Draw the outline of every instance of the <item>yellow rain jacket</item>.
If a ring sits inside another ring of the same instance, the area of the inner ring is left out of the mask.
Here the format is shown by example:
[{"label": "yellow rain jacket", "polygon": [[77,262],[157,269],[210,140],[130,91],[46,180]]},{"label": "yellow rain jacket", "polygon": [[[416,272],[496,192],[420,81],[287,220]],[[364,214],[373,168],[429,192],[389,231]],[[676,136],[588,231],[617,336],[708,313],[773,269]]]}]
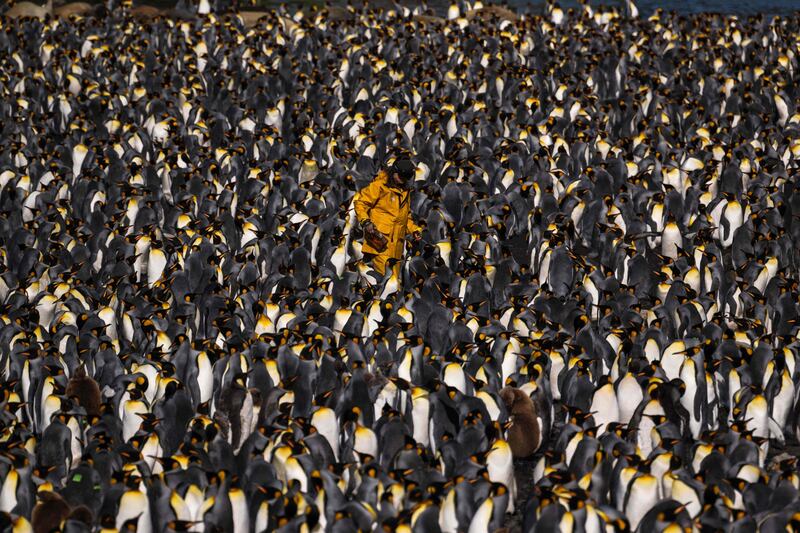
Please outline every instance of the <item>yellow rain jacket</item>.
[{"label": "yellow rain jacket", "polygon": [[378,273],[384,274],[386,261],[391,258],[400,259],[403,254],[406,234],[420,231],[420,227],[413,222],[410,215],[410,192],[388,186],[386,171],[381,171],[371,184],[356,193],[353,203],[357,218],[362,225],[368,221],[372,221],[376,228],[388,238],[388,247],[380,253],[365,242],[362,249],[364,253],[377,255],[373,260],[373,266]]}]

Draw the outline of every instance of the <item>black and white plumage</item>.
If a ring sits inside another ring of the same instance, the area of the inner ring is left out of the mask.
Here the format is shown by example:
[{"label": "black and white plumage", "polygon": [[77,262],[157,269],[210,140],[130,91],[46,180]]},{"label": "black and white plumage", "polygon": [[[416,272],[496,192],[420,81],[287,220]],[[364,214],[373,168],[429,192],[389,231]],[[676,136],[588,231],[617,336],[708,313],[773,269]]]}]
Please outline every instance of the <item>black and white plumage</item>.
[{"label": "black and white plumage", "polygon": [[[568,9],[549,2],[543,15],[519,14],[480,2],[455,1],[438,17],[422,5],[380,10],[356,7],[223,14],[224,2],[180,2],[170,12],[124,5],[84,17],[7,20],[0,35],[0,376],[0,524],[11,531],[96,528],[229,531],[403,529],[483,532],[517,521],[524,530],[742,529],[758,523],[765,530],[798,529],[800,481],[793,456],[779,453],[800,436],[798,405],[798,144],[796,18],[641,15],[635,6]],[[410,203],[413,217],[424,225],[420,241],[409,244],[398,272],[379,280],[365,258],[351,200],[400,149],[410,151],[417,166]]]}]

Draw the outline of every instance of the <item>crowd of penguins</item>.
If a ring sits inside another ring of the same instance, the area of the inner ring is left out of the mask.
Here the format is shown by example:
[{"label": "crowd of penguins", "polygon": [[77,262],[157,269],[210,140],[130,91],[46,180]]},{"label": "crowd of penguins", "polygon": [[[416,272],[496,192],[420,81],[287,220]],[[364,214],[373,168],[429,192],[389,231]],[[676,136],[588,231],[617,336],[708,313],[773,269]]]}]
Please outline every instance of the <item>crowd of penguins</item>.
[{"label": "crowd of penguins", "polygon": [[[638,13],[634,8],[548,6],[542,15],[520,15],[495,6],[459,3],[440,18],[419,6],[275,9],[254,23],[232,12],[142,19],[127,5],[90,17],[3,18],[0,25],[0,525],[2,531],[415,532],[574,532],[800,531],[800,470],[791,451],[798,427],[798,254],[800,235],[798,72],[800,18]],[[411,215],[424,229],[395,267],[379,277],[361,255],[362,231],[352,209],[352,197],[400,154],[410,154],[417,168],[411,200]]]}]

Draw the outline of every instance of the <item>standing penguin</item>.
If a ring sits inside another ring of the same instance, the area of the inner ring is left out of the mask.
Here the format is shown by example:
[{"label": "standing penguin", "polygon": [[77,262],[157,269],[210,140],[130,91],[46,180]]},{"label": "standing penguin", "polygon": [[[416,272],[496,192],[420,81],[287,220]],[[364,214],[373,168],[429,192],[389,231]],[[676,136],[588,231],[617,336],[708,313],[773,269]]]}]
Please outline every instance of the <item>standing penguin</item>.
[{"label": "standing penguin", "polygon": [[31,525],[33,532],[39,532],[60,530],[62,523],[69,517],[71,510],[70,505],[57,493],[48,491],[44,491],[38,495],[38,501],[32,512]]},{"label": "standing penguin", "polygon": [[620,407],[616,392],[608,376],[603,376],[598,387],[595,391],[592,400],[590,411],[597,426],[599,426],[598,431],[599,434],[604,433],[607,426],[612,423],[616,423],[620,422]]},{"label": "standing penguin", "polygon": [[529,396],[521,390],[508,386],[499,391],[509,415],[511,425],[507,431],[507,440],[514,457],[521,458],[529,457],[537,451],[542,442],[542,426],[541,419],[537,414],[535,405]]},{"label": "standing penguin", "polygon": [[70,378],[65,391],[65,396],[69,398],[74,398],[79,406],[83,408],[88,416],[99,416],[102,402],[102,397],[100,389],[96,381],[86,374],[86,370],[84,366],[80,366]]},{"label": "standing penguin", "polygon": [[659,482],[654,476],[647,474],[640,474],[632,479],[629,483],[625,494],[624,507],[625,513],[630,521],[631,528],[636,529],[641,521],[652,507],[656,505],[660,498],[659,491]]},{"label": "standing penguin", "polygon": [[505,512],[510,513],[514,513],[516,495],[517,491],[516,486],[516,480],[514,474],[513,453],[508,442],[499,438],[492,445],[485,458],[489,479],[494,482],[503,484],[508,489],[510,496]]}]

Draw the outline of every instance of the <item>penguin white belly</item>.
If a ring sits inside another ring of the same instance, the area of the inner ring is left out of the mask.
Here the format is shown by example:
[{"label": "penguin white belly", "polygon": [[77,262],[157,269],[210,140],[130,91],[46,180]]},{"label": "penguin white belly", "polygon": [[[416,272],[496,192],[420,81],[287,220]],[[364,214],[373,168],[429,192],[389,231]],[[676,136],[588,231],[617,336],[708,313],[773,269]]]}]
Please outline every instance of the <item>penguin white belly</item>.
[{"label": "penguin white belly", "polygon": [[352,309],[338,309],[334,314],[334,321],[333,328],[334,336],[338,344],[340,335],[352,314]]},{"label": "penguin white belly", "polygon": [[378,457],[378,442],[377,437],[374,432],[370,429],[359,425],[355,431],[353,448],[356,452],[376,458]]},{"label": "penguin white belly", "polygon": [[722,242],[722,246],[726,248],[731,246],[736,231],[742,226],[744,213],[741,205],[735,201],[730,201],[724,208],[722,215],[725,220],[725,224],[720,221],[719,231]]},{"label": "penguin white belly", "polygon": [[677,477],[672,483],[671,488],[671,498],[685,505],[687,511],[691,517],[696,517],[702,509],[702,506],[696,491],[690,486]]},{"label": "penguin white belly", "polygon": [[36,305],[36,308],[39,314],[39,325],[44,328],[49,328],[52,322],[58,301],[53,295],[46,294],[41,297],[39,301]]},{"label": "penguin white belly", "polygon": [[781,378],[781,389],[772,400],[771,408],[772,412],[771,416],[778,426],[783,430],[786,426],[787,421],[792,405],[793,400],[795,393],[795,386],[788,372],[783,372]]},{"label": "penguin white belly", "polygon": [[[259,532],[266,531],[269,525],[269,502],[265,499],[261,504],[258,510],[256,515],[255,526],[255,531]],[[324,509],[320,509],[320,518],[324,517]]]},{"label": "penguin white belly", "polygon": [[670,222],[664,228],[664,230],[661,234],[661,255],[674,259],[678,259],[678,248],[683,248],[683,236],[681,235],[681,231],[677,224]]},{"label": "penguin white belly", "polygon": [[129,490],[123,494],[119,506],[116,519],[116,525],[117,529],[122,529],[123,524],[127,521],[138,517],[137,524],[137,531],[144,533],[151,533],[152,529],[152,523],[150,515],[150,508],[147,496],[142,492],[138,490]]},{"label": "penguin white belly", "polygon": [[452,246],[449,240],[442,240],[444,241],[437,242],[435,246],[436,246],[439,252],[440,257],[448,269],[450,268]]},{"label": "penguin white belly", "polygon": [[378,304],[373,303],[367,316],[365,322],[364,320],[365,337],[371,338],[375,332],[380,326],[382,320],[382,316]]},{"label": "penguin white belly", "polygon": [[747,407],[745,413],[744,419],[749,430],[753,431],[754,436],[766,438],[770,437],[769,424],[768,407],[766,399],[762,395],[757,395],[751,399]]},{"label": "penguin white belly", "polygon": [[398,366],[398,377],[403,380],[407,382],[411,382],[411,371],[413,364],[413,357],[410,348],[404,349],[402,358]]},{"label": "penguin white belly", "polygon": [[379,392],[373,406],[375,420],[379,419],[385,406],[387,406],[392,409],[397,409],[396,401],[397,399],[397,387],[390,381]]},{"label": "penguin white belly", "polygon": [[141,450],[141,455],[150,468],[153,475],[156,475],[163,472],[163,466],[155,459],[163,456],[163,450],[159,440],[157,434],[153,433],[147,440]]},{"label": "penguin white belly", "polygon": [[214,378],[211,364],[206,353],[201,351],[196,358],[198,370],[197,379],[199,391],[199,403],[203,404],[207,402],[211,399],[213,392],[213,386]]},{"label": "penguin white belly", "polygon": [[759,290],[759,292],[763,294],[766,288],[767,283],[768,283],[770,278],[768,269],[763,266],[757,277],[753,285]]},{"label": "penguin white belly", "polygon": [[58,412],[62,407],[60,398],[53,394],[49,394],[44,400],[42,404],[42,413],[40,421],[40,432],[43,433],[50,424],[52,416]]},{"label": "penguin white belly", "polygon": [[614,489],[613,493],[614,499],[614,505],[621,510],[625,507],[625,500],[631,480],[638,474],[638,469],[631,467],[624,467],[620,472],[618,478],[613,481],[614,485]]},{"label": "penguin white belly", "polygon": [[489,533],[489,526],[494,510],[494,505],[491,497],[487,497],[480,506],[470,522],[468,533]]},{"label": "penguin white belly", "polygon": [[233,523],[233,533],[247,533],[250,529],[250,520],[248,507],[245,494],[240,488],[231,488],[228,495],[231,503],[231,507]]},{"label": "penguin white belly", "polygon": [[698,438],[702,424],[702,410],[698,418],[695,412],[695,401],[698,390],[698,384],[696,379],[694,363],[692,359],[686,359],[680,370],[680,378],[685,385],[685,389],[680,399],[681,405],[689,412],[689,418],[690,428],[693,438]]},{"label": "penguin white belly", "polygon": [[413,139],[416,129],[416,122],[413,120],[409,120],[403,125],[403,130],[409,140]]},{"label": "penguin white belly", "polygon": [[647,457],[653,449],[653,444],[651,434],[656,425],[651,417],[656,416],[664,416],[665,413],[661,405],[654,401],[650,401],[645,408],[637,429],[637,444],[641,450],[642,456]]},{"label": "penguin white belly", "polygon": [[666,479],[666,474],[670,471],[672,454],[668,452],[663,452],[652,459],[649,473],[657,478],[662,480],[662,494],[669,494],[669,489],[664,488],[667,484]]},{"label": "penguin white belly", "polygon": [[427,396],[420,396],[413,400],[412,414],[413,424],[413,437],[415,441],[425,447],[428,447],[430,440],[430,436],[428,431],[429,423],[430,404]]},{"label": "penguin white belly", "polygon": [[681,367],[686,358],[682,353],[666,352],[662,358],[660,364],[665,374],[669,380],[675,379],[679,377]]},{"label": "penguin white belly", "polygon": [[631,530],[635,530],[648,511],[659,501],[659,485],[658,481],[654,476],[647,474],[642,474],[631,482],[628,489],[627,500],[625,508],[625,512],[630,522]]},{"label": "penguin white belly", "polygon": [[706,400],[711,407],[711,411],[708,416],[709,416],[708,425],[712,428],[716,428],[718,424],[719,412],[719,403],[715,379],[707,372],[705,376],[706,396]]},{"label": "penguin white belly", "polygon": [[456,510],[455,500],[456,492],[454,488],[451,488],[448,492],[441,506],[439,514],[439,526],[442,532],[443,533],[456,533],[459,526]]},{"label": "penguin white belly", "polygon": [[[491,420],[495,421],[499,420],[501,412],[499,407],[497,403],[493,397],[485,391],[479,391],[475,394],[484,404]],[[531,385],[533,385],[533,390],[535,390],[535,382],[531,382]],[[528,393],[527,389],[525,392]]]},{"label": "penguin white belly", "polygon": [[73,173],[73,179],[77,179],[80,175],[82,168],[83,164],[88,153],[88,149],[84,144],[79,144],[74,147],[72,151]]},{"label": "penguin white belly", "polygon": [[293,457],[288,457],[284,465],[286,478],[286,482],[295,481],[299,482],[301,491],[305,493],[307,491],[308,479],[304,470],[297,459]]},{"label": "penguin white belly", "polygon": [[514,475],[513,458],[511,449],[507,442],[503,440],[497,440],[486,457],[486,462],[489,479],[493,482],[504,484],[508,488],[510,495],[506,512],[510,513],[514,513],[514,501],[516,497],[516,487]]},{"label": "penguin white belly", "polygon": [[[438,447],[437,449],[436,432],[436,426],[434,417],[430,417],[428,427],[428,441],[430,445],[432,453],[436,454]],[[444,472],[444,465],[443,461],[439,468]]]},{"label": "penguin white belly", "polygon": [[456,134],[458,130],[458,127],[455,119],[455,115],[452,115],[450,119],[447,124],[447,134],[449,138],[453,138]]},{"label": "penguin white belly", "polygon": [[564,14],[563,10],[558,7],[554,7],[550,14],[551,20],[555,25],[559,25],[563,22],[564,18]]},{"label": "penguin white belly", "polygon": [[598,435],[603,434],[608,424],[618,422],[620,418],[620,412],[619,405],[616,394],[612,385],[609,383],[596,390],[594,394],[590,410],[596,425],[599,426],[598,431]]},{"label": "penguin white belly", "polygon": [[700,294],[701,284],[701,279],[699,271],[696,267],[693,267],[688,270],[684,276],[684,282],[696,293]]},{"label": "penguin white belly", "polygon": [[445,367],[444,372],[443,381],[449,386],[453,387],[463,394],[467,394],[466,387],[466,377],[462,368],[456,363],[450,363]]},{"label": "penguin white belly", "polygon": [[564,450],[565,461],[566,465],[571,463],[579,442],[584,438],[584,434],[581,430],[572,436]]},{"label": "penguin white belly", "polygon": [[779,94],[773,95],[773,100],[775,104],[775,107],[778,113],[778,123],[780,126],[784,126],[789,116],[789,110],[788,106],[783,98]]},{"label": "penguin white belly", "polygon": [[651,364],[659,359],[660,357],[661,350],[657,342],[652,337],[646,341],[644,349],[644,353],[647,360]]},{"label": "penguin white belly", "polygon": [[76,418],[73,416],[68,419],[67,425],[71,432],[70,447],[71,456],[69,459],[69,465],[70,469],[81,457],[83,453],[83,446],[84,436],[81,428]]},{"label": "penguin white belly", "polygon": [[594,283],[588,275],[585,275],[583,282],[583,288],[588,294],[589,304],[591,317],[595,320],[599,318],[599,314],[600,310],[598,306],[599,304],[599,292]]},{"label": "penguin white belly", "polygon": [[334,267],[337,277],[341,278],[345,270],[347,260],[347,256],[345,246],[342,244],[336,248],[331,258],[331,262]]},{"label": "penguin white belly", "polygon": [[619,383],[617,390],[617,395],[619,407],[619,422],[625,424],[629,423],[634,413],[643,400],[643,393],[641,388],[635,378],[630,374],[626,374]]},{"label": "penguin white belly", "polygon": [[733,368],[728,377],[728,408],[729,406],[728,420],[729,424],[734,421],[733,409],[735,405],[735,393],[741,389],[741,381],[738,372]]},{"label": "penguin white belly", "polygon": [[141,365],[135,364],[131,366],[132,373],[140,373],[144,375],[147,380],[147,387],[144,394],[148,404],[152,405],[155,399],[158,388],[158,379],[159,377],[158,370],[153,364],[143,364]]},{"label": "penguin white belly", "polygon": [[138,281],[141,281],[147,273],[147,259],[149,255],[149,242],[141,242],[145,239],[140,239],[136,245],[136,252],[137,256],[133,266]]},{"label": "penguin white belly", "polygon": [[585,533],[603,533],[605,530],[603,521],[600,516],[592,505],[586,505],[586,516],[584,522],[584,529]]},{"label": "penguin white belly", "polygon": [[548,248],[544,248],[539,255],[540,258],[538,272],[538,276],[539,284],[542,285],[548,280],[549,275],[551,254]]},{"label": "penguin white belly", "polygon": [[5,301],[10,291],[10,289],[4,278],[0,277],[0,301]]},{"label": "penguin white belly", "polygon": [[381,294],[381,300],[386,300],[390,296],[398,292],[400,288],[400,281],[394,269],[391,274],[387,280],[384,286],[383,290]]},{"label": "penguin white belly", "polygon": [[[202,521],[204,513],[207,509],[204,505],[206,499],[203,490],[193,484],[188,487],[182,499],[177,492],[173,493],[173,497],[170,503],[175,507],[175,513],[179,520],[192,521]],[[201,531],[203,527],[196,523],[189,531]],[[210,498],[208,502],[214,502]]]},{"label": "penguin white belly", "polygon": [[11,513],[17,504],[17,496],[16,492],[19,484],[19,474],[15,469],[11,468],[7,473],[0,489],[0,512]]},{"label": "penguin white belly", "polygon": [[552,395],[554,400],[560,400],[561,396],[560,389],[558,385],[558,378],[565,365],[563,358],[559,354],[558,357],[551,356],[550,381]]},{"label": "penguin white belly", "polygon": [[570,218],[575,226],[576,230],[580,227],[580,222],[584,213],[585,207],[584,202],[581,202],[575,206],[570,214]]},{"label": "penguin white belly", "polygon": [[123,425],[123,441],[126,442],[137,432],[141,424],[142,420],[141,416],[149,412],[146,406],[143,402],[136,400],[129,400],[124,403],[122,421]]},{"label": "penguin white belly", "polygon": [[508,378],[517,371],[517,365],[520,360],[519,358],[513,349],[507,349],[504,354],[501,366],[501,385],[505,384]]}]

